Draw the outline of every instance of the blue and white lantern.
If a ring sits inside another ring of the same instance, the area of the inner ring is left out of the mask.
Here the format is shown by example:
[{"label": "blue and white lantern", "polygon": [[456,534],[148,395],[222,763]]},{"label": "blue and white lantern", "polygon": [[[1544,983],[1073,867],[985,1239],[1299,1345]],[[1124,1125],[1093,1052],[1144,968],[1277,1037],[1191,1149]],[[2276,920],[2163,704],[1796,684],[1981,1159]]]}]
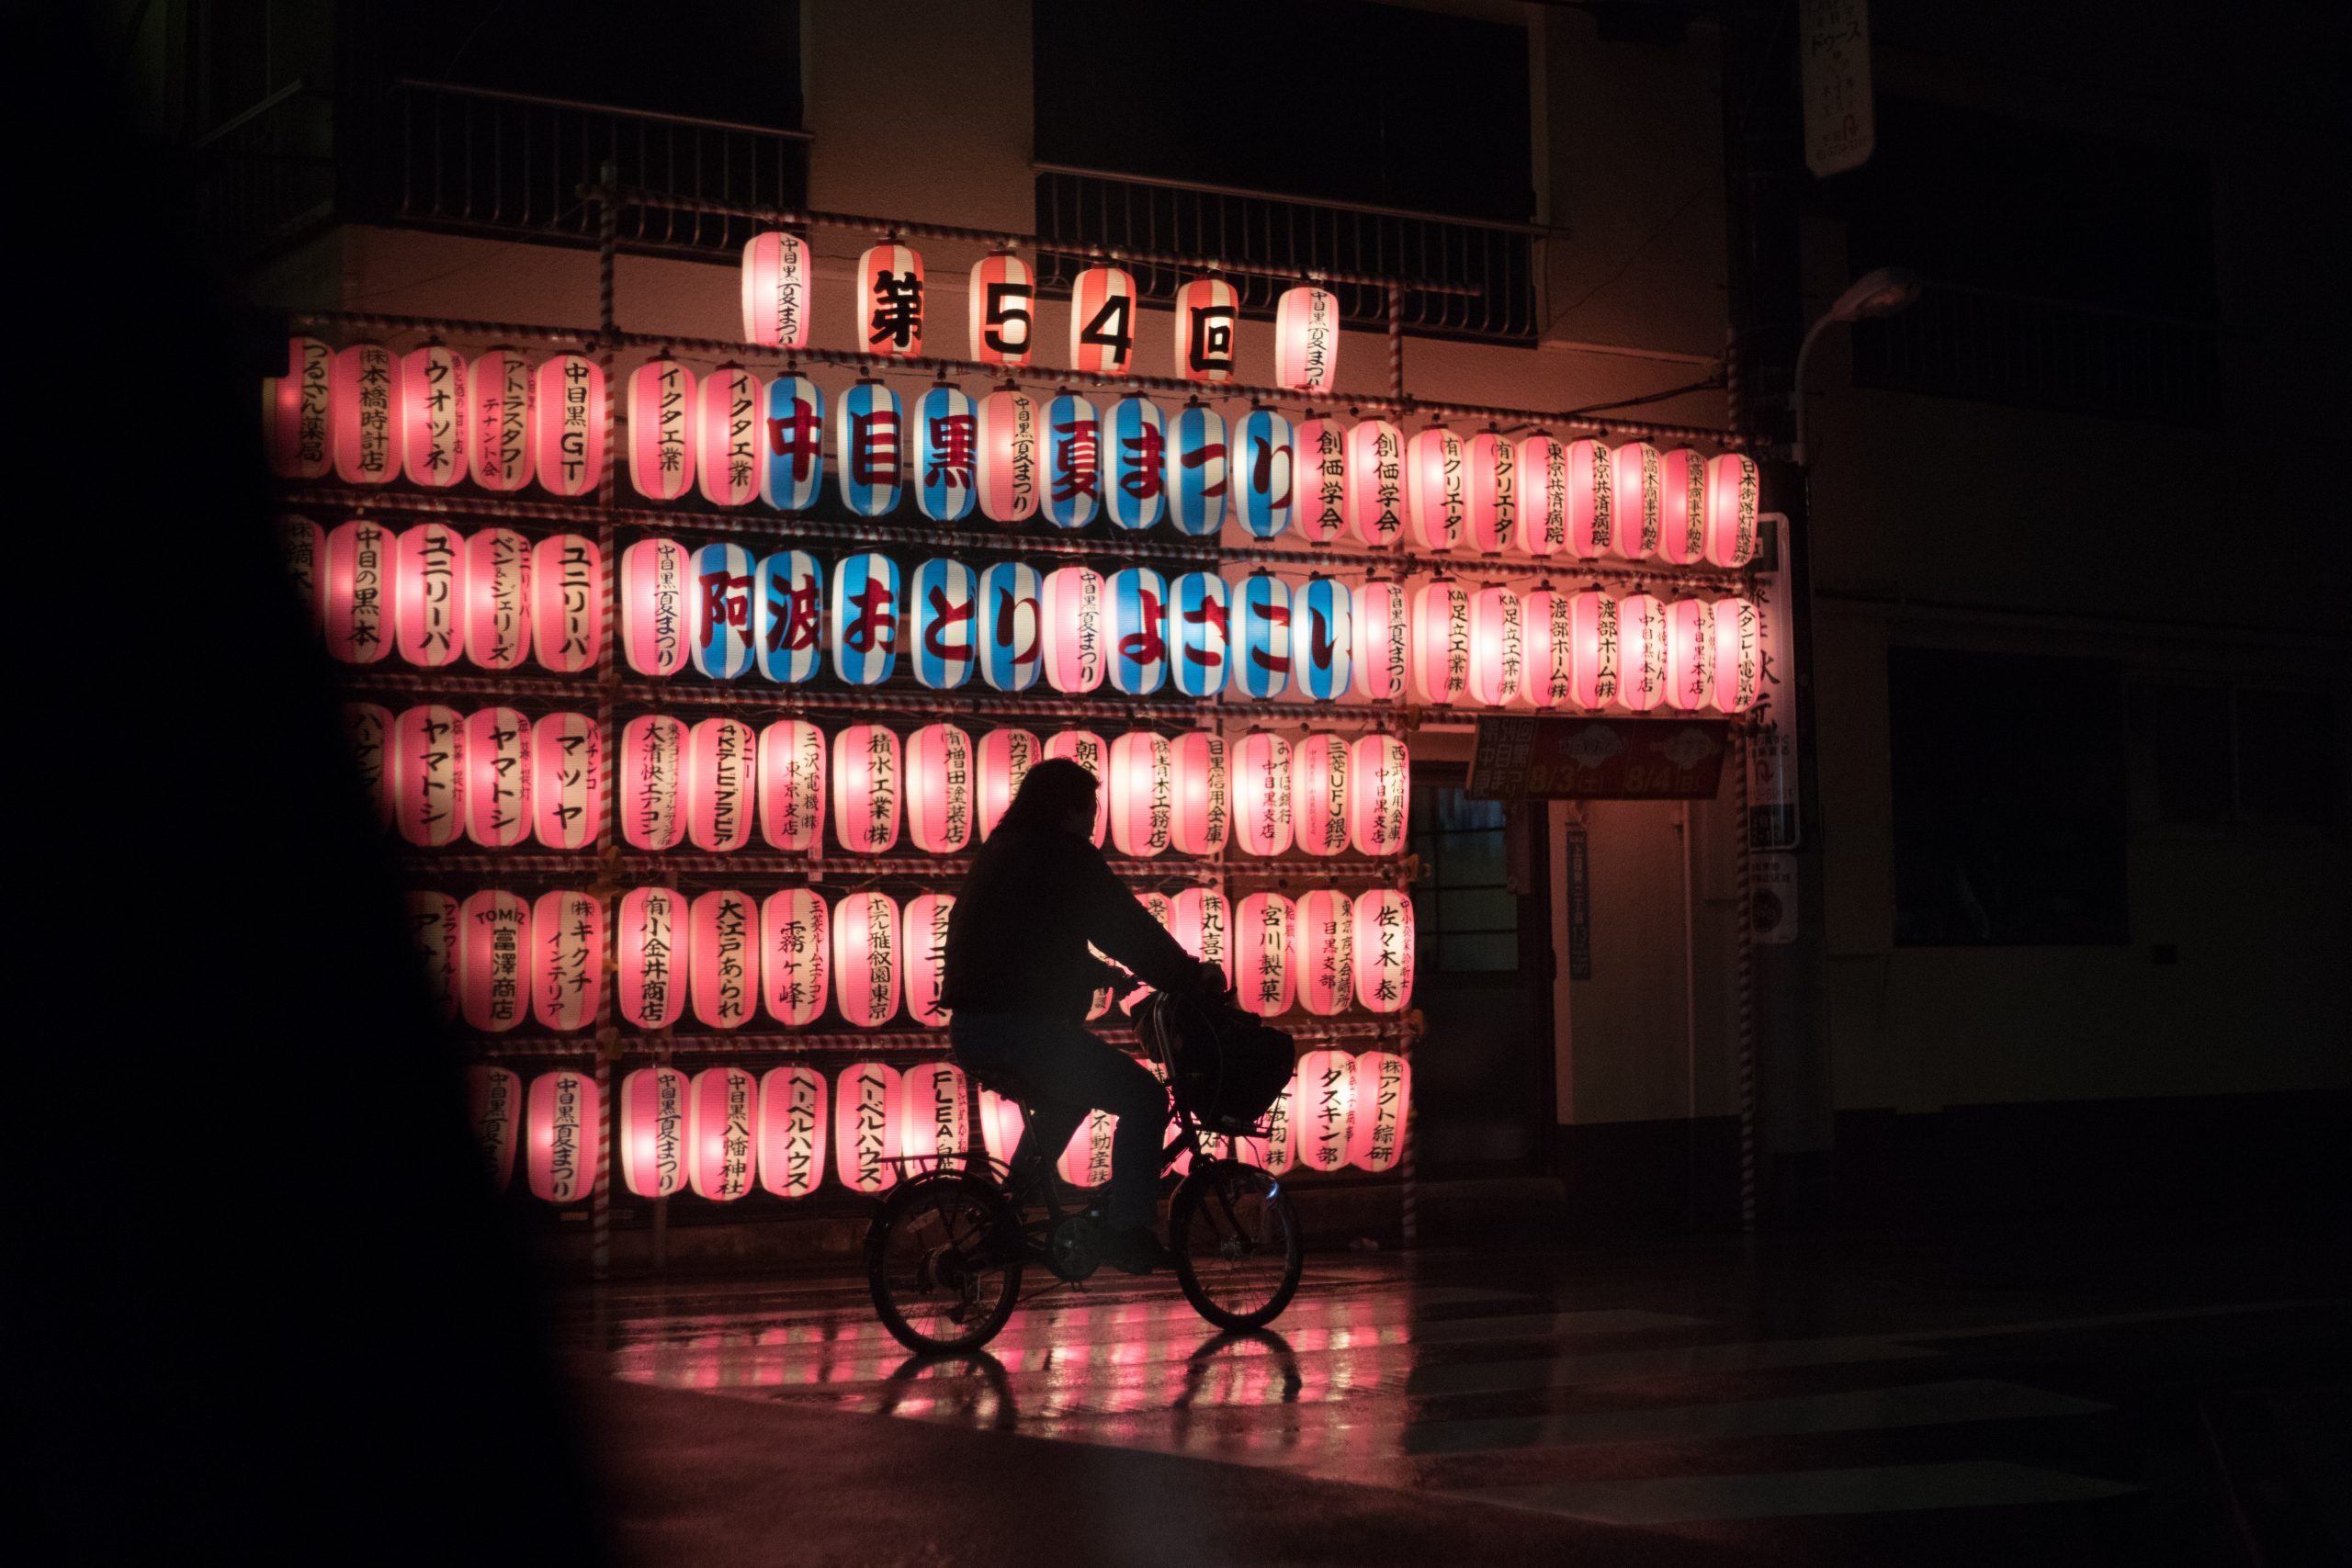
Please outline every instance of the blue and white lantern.
[{"label": "blue and white lantern", "polygon": [[1352,593],[1346,583],[1317,575],[1294,595],[1294,669],[1297,684],[1312,701],[1332,701],[1347,694],[1351,674]]},{"label": "blue and white lantern", "polygon": [[1091,525],[1100,512],[1102,488],[1102,417],[1094,404],[1083,398],[1065,393],[1049,402],[1046,417],[1046,481],[1041,508],[1049,521],[1060,527],[1076,528]]},{"label": "blue and white lantern", "polygon": [[1110,580],[1114,650],[1109,677],[1114,689],[1128,695],[1147,695],[1157,692],[1166,681],[1168,668],[1168,589],[1163,576],[1148,568],[1132,567],[1116,571]]},{"label": "blue and white lantern", "polygon": [[1224,579],[1213,572],[1191,572],[1179,577],[1172,586],[1169,615],[1171,674],[1177,691],[1190,696],[1212,696],[1223,692],[1228,674],[1228,593]]},{"label": "blue and white lantern", "polygon": [[958,522],[972,511],[977,498],[978,468],[978,412],[972,400],[958,387],[942,382],[927,389],[916,404],[918,504],[923,516],[936,522]]},{"label": "blue and white lantern", "polygon": [[731,680],[744,675],[753,664],[751,606],[754,570],[753,558],[746,547],[734,543],[712,543],[694,551],[689,560],[690,656],[696,670],[714,679]]},{"label": "blue and white lantern", "polygon": [[817,672],[823,652],[823,582],[817,561],[806,552],[792,550],[770,554],[760,562],[755,577],[752,607],[754,648],[761,673],[771,682],[793,684],[808,681]]},{"label": "blue and white lantern", "polygon": [[1253,537],[1272,538],[1289,525],[1293,509],[1294,459],[1294,429],[1290,422],[1275,410],[1257,407],[1238,425],[1229,457],[1232,484],[1243,525]]},{"label": "blue and white lantern", "polygon": [[911,590],[911,612],[916,631],[913,657],[916,678],[927,688],[947,690],[961,687],[970,679],[976,661],[976,628],[978,575],[962,561],[935,557],[922,563],[914,575]]},{"label": "blue and white lantern", "polygon": [[1292,604],[1289,586],[1282,580],[1260,571],[1246,579],[1238,592],[1241,649],[1236,660],[1236,674],[1243,691],[1252,698],[1268,699],[1283,696],[1289,684],[1292,658]]},{"label": "blue and white lantern", "polygon": [[1147,399],[1129,395],[1113,405],[1107,423],[1105,503],[1113,522],[1123,528],[1141,530],[1160,522],[1166,508],[1167,468],[1164,417],[1158,406]]},{"label": "blue and white lantern", "polygon": [[829,617],[836,676],[853,685],[875,685],[888,680],[895,670],[902,614],[901,578],[898,563],[877,553],[868,552],[846,557],[834,567]]},{"label": "blue and white lantern", "polygon": [[1035,684],[1042,673],[1041,609],[1042,580],[1035,569],[1020,562],[1003,561],[993,564],[980,576],[978,626],[980,671],[989,686],[1001,692],[1022,692]]},{"label": "blue and white lantern", "polygon": [[820,497],[823,474],[825,400],[821,388],[807,378],[788,374],[769,383],[764,394],[764,419],[758,445],[762,455],[761,482],[763,501],[774,510],[795,513],[809,510]]},{"label": "blue and white lantern", "polygon": [[897,509],[903,478],[904,455],[901,404],[895,392],[878,383],[859,382],[842,397],[836,426],[836,457],[842,502],[848,512],[860,516],[882,516]]},{"label": "blue and white lantern", "polygon": [[1229,480],[1227,423],[1219,413],[1201,404],[1188,404],[1176,417],[1174,449],[1166,461],[1175,524],[1183,534],[1195,536],[1216,536],[1224,525]]}]

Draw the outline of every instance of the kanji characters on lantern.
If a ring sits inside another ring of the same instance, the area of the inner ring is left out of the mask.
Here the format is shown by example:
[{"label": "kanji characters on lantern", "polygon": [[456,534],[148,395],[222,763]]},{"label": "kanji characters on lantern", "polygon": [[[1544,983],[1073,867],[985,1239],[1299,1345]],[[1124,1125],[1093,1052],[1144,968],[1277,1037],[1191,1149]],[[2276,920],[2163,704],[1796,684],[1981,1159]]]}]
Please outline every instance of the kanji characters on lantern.
[{"label": "kanji characters on lantern", "polygon": [[1517,445],[1491,428],[1474,435],[1464,449],[1468,490],[1464,531],[1473,547],[1483,554],[1497,554],[1517,542],[1521,501]]},{"label": "kanji characters on lantern", "polygon": [[467,477],[466,434],[469,407],[467,396],[467,367],[462,355],[435,339],[401,356],[397,378],[401,400],[399,443],[408,481],[427,489],[449,488]]},{"label": "kanji characters on lantern", "polygon": [[1276,314],[1275,385],[1312,395],[1329,391],[1334,384],[1340,332],[1339,299],[1329,290],[1311,285],[1287,288],[1279,299]]},{"label": "kanji characters on lantern", "polygon": [[1247,1010],[1270,1018],[1290,1010],[1294,998],[1295,978],[1292,961],[1295,913],[1290,900],[1278,893],[1258,892],[1245,897],[1238,907],[1236,933],[1235,1001]]},{"label": "kanji characters on lantern", "polygon": [[1415,662],[1410,601],[1402,583],[1375,577],[1364,582],[1353,595],[1354,645],[1353,652],[1354,683],[1358,694],[1376,703],[1404,700]]},{"label": "kanji characters on lantern", "polygon": [[917,503],[923,516],[936,522],[958,522],[970,512],[977,500],[978,415],[970,397],[958,387],[942,380],[924,391],[915,405]]},{"label": "kanji characters on lantern", "polygon": [[869,890],[843,895],[832,913],[833,983],[836,1007],[844,1020],[855,1028],[878,1028],[899,1011],[900,911],[895,899],[885,893]]},{"label": "kanji characters on lantern", "polygon": [[930,853],[962,853],[970,844],[973,833],[977,765],[971,738],[963,728],[949,723],[936,722],[921,727],[908,735],[904,750],[904,794],[908,830],[917,848]]},{"label": "kanji characters on lantern", "polygon": [[1295,842],[1302,852],[1314,856],[1333,856],[1346,852],[1350,840],[1349,822],[1350,745],[1343,736],[1327,732],[1309,732],[1294,747],[1291,759],[1292,822]]},{"label": "kanji characters on lantern", "polygon": [[337,478],[346,485],[387,484],[399,476],[402,465],[401,429],[399,419],[401,364],[383,344],[361,342],[348,344],[335,354],[332,366],[330,411],[334,467]]},{"label": "kanji characters on lantern", "polygon": [[768,896],[760,908],[759,942],[763,1001],[769,1017],[788,1028],[802,1028],[816,1021],[829,1004],[831,966],[831,912],[820,895],[808,886],[786,887]]},{"label": "kanji characters on lantern", "polygon": [[1342,471],[1346,513],[1350,527],[1360,541],[1375,548],[1395,545],[1404,530],[1406,508],[1405,440],[1396,426],[1382,419],[1361,422],[1348,431]]},{"label": "kanji characters on lantern", "polygon": [[1614,536],[1613,466],[1611,452],[1604,443],[1589,437],[1567,444],[1566,457],[1567,490],[1567,547],[1581,558],[1596,558],[1610,552]]},{"label": "kanji characters on lantern", "polygon": [[604,481],[606,453],[605,385],[601,367],[583,355],[559,353],[541,362],[534,374],[531,427],[532,467],[542,488],[560,499],[587,495]]},{"label": "kanji characters on lantern", "polygon": [[675,359],[662,356],[633,369],[626,384],[631,483],[639,494],[651,501],[673,501],[683,496],[694,484],[696,446],[693,438],[695,385],[694,373]]},{"label": "kanji characters on lantern", "polygon": [[1568,477],[1568,446],[1548,434],[1540,432],[1525,438],[1519,444],[1517,468],[1521,479],[1523,502],[1519,512],[1517,543],[1528,554],[1540,557],[1552,555],[1566,546],[1569,535],[1570,501]]},{"label": "kanji characters on lantern", "polygon": [[1071,347],[1069,363],[1080,372],[1115,377],[1127,374],[1134,344],[1136,292],[1133,277],[1122,268],[1098,265],[1080,272],[1072,283],[1070,300]]},{"label": "kanji characters on lantern", "polygon": [[689,904],[690,933],[687,943],[690,995],[695,1016],[707,1029],[740,1029],[752,1016],[761,983],[756,930],[757,906],[748,894],[733,889],[717,889],[697,894]]},{"label": "kanji characters on lantern", "polygon": [[1394,1168],[1401,1156],[1410,1111],[1411,1070],[1408,1061],[1393,1052],[1374,1051],[1357,1054],[1353,1062],[1353,1113],[1348,1145],[1348,1162],[1359,1169],[1377,1173]]},{"label": "kanji characters on lantern", "polygon": [[435,848],[451,843],[462,829],[465,788],[463,717],[454,710],[439,705],[423,705],[404,709],[394,721],[387,754],[386,775],[394,824],[404,840],[418,847]]},{"label": "kanji characters on lantern", "polygon": [[594,1078],[582,1073],[563,1069],[537,1076],[530,1086],[527,1111],[526,1167],[529,1188],[534,1196],[548,1202],[566,1203],[591,1196],[599,1181],[601,1139],[601,1100]]},{"label": "kanji characters on lantern", "polygon": [[691,565],[687,549],[674,539],[643,538],[622,552],[619,605],[623,650],[631,670],[642,675],[665,679],[678,672],[688,660],[691,645],[688,621]]},{"label": "kanji characters on lantern", "polygon": [[1239,306],[1234,286],[1219,278],[1198,278],[1188,282],[1179,289],[1176,301],[1175,372],[1182,379],[1220,383],[1233,378]]},{"label": "kanji characters on lantern", "polygon": [[1662,540],[1663,514],[1663,469],[1658,449],[1645,441],[1631,441],[1616,448],[1611,455],[1612,530],[1613,549],[1626,559],[1648,559],[1657,554]]},{"label": "kanji characters on lantern", "polygon": [[1321,1050],[1306,1054],[1297,1064],[1292,1115],[1297,1139],[1299,1162],[1309,1169],[1329,1173],[1346,1167],[1354,1111],[1354,1063],[1347,1052]]},{"label": "kanji characters on lantern", "polygon": [[824,459],[825,395],[814,380],[789,373],[768,383],[763,397],[763,413],[759,436],[761,497],[766,505],[780,512],[796,513],[810,509],[821,493]]},{"label": "kanji characters on lantern", "polygon": [[1348,528],[1348,432],[1341,421],[1309,413],[1295,426],[1292,437],[1297,491],[1292,512],[1292,526],[1311,545],[1329,545],[1339,540]]},{"label": "kanji characters on lantern", "polygon": [[1103,579],[1091,568],[1072,565],[1059,567],[1046,575],[1042,583],[1040,612],[1044,641],[1044,663],[1048,682],[1056,691],[1076,694],[1094,691],[1102,684],[1109,666],[1108,621]]},{"label": "kanji characters on lantern", "polygon": [[684,834],[684,781],[686,726],[671,716],[650,714],[634,718],[624,728],[620,758],[620,819],[625,840],[633,848],[658,852],[675,849]]},{"label": "kanji characters on lantern", "polygon": [[684,778],[684,803],[688,839],[698,851],[726,852],[741,849],[749,842],[757,780],[757,740],[750,726],[730,717],[716,716],[697,720],[689,731]]},{"label": "kanji characters on lantern", "polygon": [[831,793],[833,804],[835,836],[842,847],[852,853],[886,854],[898,840],[902,754],[897,735],[886,727],[870,723],[849,726],[839,732],[832,744]]},{"label": "kanji characters on lantern", "polygon": [[1365,1009],[1381,1014],[1402,1011],[1409,1003],[1414,979],[1415,952],[1413,907],[1405,895],[1394,888],[1379,888],[1358,897],[1353,905],[1355,983],[1358,1002]]},{"label": "kanji characters on lantern", "polygon": [[673,888],[642,886],[622,894],[616,918],[616,1000],[623,1019],[639,1029],[658,1030],[672,1027],[685,1011],[688,985],[689,899]]},{"label": "kanji characters on lantern", "polygon": [[497,706],[476,710],[466,718],[462,749],[467,776],[463,797],[466,836],[483,848],[509,847],[527,840],[533,829],[535,749],[530,720],[512,707]]},{"label": "kanji characters on lantern", "polygon": [[1164,852],[1170,842],[1174,801],[1173,761],[1169,739],[1157,732],[1136,730],[1120,735],[1111,742],[1107,787],[1111,837],[1120,854],[1137,857],[1155,856]]},{"label": "kanji characters on lantern", "polygon": [[756,1174],[763,1190],[779,1198],[793,1199],[808,1196],[820,1184],[824,1168],[828,1122],[828,1082],[821,1070],[801,1063],[774,1067],[761,1079],[757,1102]]},{"label": "kanji characters on lantern", "polygon": [[1668,682],[1668,624],[1665,605],[1655,595],[1637,592],[1619,601],[1618,617],[1620,654],[1618,700],[1632,711],[1645,712],[1655,708],[1665,699]]},{"label": "kanji characters on lantern", "polygon": [[901,357],[922,355],[924,306],[924,273],[920,254],[902,245],[887,242],[865,251],[858,265],[856,344],[867,353]]},{"label": "kanji characters on lantern", "polygon": [[498,671],[522,666],[528,654],[533,626],[532,569],[535,556],[529,540],[514,530],[493,526],[478,531],[466,540],[461,634],[454,640],[462,641],[468,660],[478,667]]},{"label": "kanji characters on lantern", "polygon": [[288,339],[287,375],[265,379],[263,386],[264,442],[272,472],[283,479],[304,480],[323,478],[333,468],[332,421],[334,349],[318,339],[298,336]]},{"label": "kanji characters on lantern", "polygon": [[882,516],[898,508],[903,478],[903,437],[901,403],[894,391],[876,381],[861,380],[841,397],[836,428],[836,458],[842,504],[856,516]]},{"label": "kanji characters on lantern", "polygon": [[1239,849],[1250,854],[1268,857],[1287,854],[1293,842],[1291,770],[1291,749],[1288,740],[1269,731],[1251,730],[1233,748],[1232,769],[1234,830]]},{"label": "kanji characters on lantern", "polygon": [[1571,700],[1575,635],[1572,614],[1573,596],[1560,593],[1547,581],[1530,592],[1522,602],[1521,622],[1523,645],[1522,690],[1532,705],[1541,709],[1557,708]]},{"label": "kanji characters on lantern", "polygon": [[1417,433],[1409,442],[1407,454],[1408,509],[1417,546],[1425,550],[1449,551],[1460,541],[1468,521],[1469,482],[1464,444],[1453,431],[1441,424]]},{"label": "kanji characters on lantern", "polygon": [[1702,455],[1687,447],[1671,450],[1660,458],[1660,498],[1661,522],[1657,550],[1658,558],[1669,564],[1686,567],[1704,560],[1707,538],[1707,501],[1708,466]]},{"label": "kanji characters on lantern", "polygon": [[501,1032],[514,1029],[529,1011],[526,987],[531,942],[531,908],[520,896],[499,890],[481,890],[460,902],[457,920],[457,986],[462,1018],[469,1028],[486,1032]]},{"label": "kanji characters on lantern", "polygon": [[789,718],[774,721],[763,729],[759,738],[756,817],[765,842],[774,849],[792,853],[807,853],[819,845],[825,814],[827,749],[824,733],[808,720]]},{"label": "kanji characters on lantern", "polygon": [[1170,843],[1181,853],[1197,856],[1216,855],[1224,848],[1229,833],[1232,810],[1226,739],[1213,731],[1191,731],[1174,738],[1170,746],[1173,811],[1170,823]]},{"label": "kanji characters on lantern", "polygon": [[1046,412],[1046,468],[1042,509],[1050,523],[1064,528],[1084,527],[1093,522],[1101,508],[1102,486],[1102,415],[1093,403],[1075,394],[1064,393],[1052,400]]},{"label": "kanji characters on lantern", "polygon": [[1621,676],[1620,608],[1616,600],[1600,590],[1588,590],[1569,596],[1568,690],[1578,708],[1599,709],[1616,700]]},{"label": "kanji characters on lantern", "polygon": [[1219,888],[1193,886],[1182,889],[1170,902],[1169,927],[1171,934],[1187,952],[1204,963],[1217,964],[1230,986],[1234,978],[1233,913],[1227,896]]},{"label": "kanji characters on lantern", "polygon": [[1349,837],[1358,853],[1383,858],[1401,853],[1407,823],[1409,791],[1409,761],[1405,742],[1395,735],[1368,731],[1351,745],[1347,800]]},{"label": "kanji characters on lantern", "polygon": [[968,291],[969,359],[1015,369],[1028,365],[1033,352],[1035,303],[1035,283],[1029,265],[1017,255],[1001,252],[983,258],[972,266]]},{"label": "kanji characters on lantern", "polygon": [[1432,705],[1450,705],[1459,700],[1467,688],[1471,663],[1471,634],[1470,594],[1461,583],[1441,576],[1427,582],[1413,594],[1414,646],[1412,659],[1413,688],[1418,701]]},{"label": "kanji characters on lantern", "polygon": [[980,404],[978,418],[978,497],[981,513],[992,522],[1010,525],[1027,521],[1038,512],[1042,498],[1040,463],[1044,454],[1037,403],[1028,394],[1012,387],[990,392]]},{"label": "kanji characters on lantern", "polygon": [[1725,453],[1710,459],[1707,465],[1705,513],[1705,559],[1723,569],[1745,567],[1756,558],[1759,547],[1758,518],[1758,470],[1753,459],[1741,453]]},{"label": "kanji characters on lantern", "polygon": [[664,1066],[637,1069],[625,1077],[619,1089],[617,1135],[624,1184],[633,1195],[649,1198],[672,1196],[684,1189],[687,1181],[686,1155],[690,1116],[688,1079],[682,1071]]},{"label": "kanji characters on lantern", "polygon": [[914,626],[913,670],[920,683],[933,690],[955,690],[969,681],[978,660],[976,628],[980,578],[965,562],[935,557],[918,566],[910,589],[909,603]]},{"label": "kanji characters on lantern", "polygon": [[702,497],[715,507],[745,506],[760,492],[763,389],[758,377],[738,365],[721,365],[702,380],[695,393],[696,454],[695,463]]},{"label": "kanji characters on lantern", "polygon": [[737,1066],[707,1068],[695,1075],[690,1085],[689,1146],[690,1183],[697,1197],[726,1202],[740,1198],[751,1190],[756,1156],[754,1123],[757,1111],[758,1084],[750,1073]]},{"label": "kanji characters on lantern", "polygon": [[809,303],[814,283],[814,270],[808,243],[797,235],[775,231],[754,235],[744,246],[741,274],[741,302],[744,340],[769,348],[795,350],[808,346],[809,329]]},{"label": "kanji characters on lantern", "polygon": [[753,629],[751,614],[753,566],[752,555],[740,544],[723,542],[707,544],[693,552],[688,570],[689,655],[696,670],[715,679],[735,679],[746,673],[753,664]]},{"label": "kanji characters on lantern", "polygon": [[1744,597],[1735,596],[1717,601],[1713,607],[1715,651],[1713,704],[1724,714],[1736,714],[1747,711],[1760,700],[1764,672],[1762,654],[1762,624],[1757,604]]},{"label": "kanji characters on lantern", "polygon": [[1510,588],[1491,585],[1480,589],[1471,602],[1471,633],[1470,696],[1475,703],[1489,706],[1509,705],[1518,696],[1526,662],[1521,600]]},{"label": "kanji characters on lantern", "polygon": [[325,645],[332,657],[346,662],[369,663],[384,660],[395,643],[400,536],[375,520],[355,517],[326,532],[319,570],[320,592]]},{"label": "kanji characters on lantern", "polygon": [[1714,633],[1713,606],[1703,600],[1686,598],[1675,600],[1667,609],[1667,703],[1676,710],[1688,712],[1704,709],[1714,697]]},{"label": "kanji characters on lantern", "polygon": [[992,729],[981,738],[979,745],[979,831],[984,839],[992,832],[1017,793],[1029,770],[1043,755],[1037,736],[1025,729],[1005,727]]},{"label": "kanji characters on lantern", "polygon": [[505,1068],[478,1065],[467,1068],[469,1120],[494,1190],[503,1192],[510,1183],[522,1114],[522,1092],[519,1076]]},{"label": "kanji characters on lantern", "polygon": [[763,557],[756,570],[750,600],[753,652],[763,677],[783,684],[807,682],[816,674],[825,655],[823,580],[815,558],[800,550],[784,550]]}]

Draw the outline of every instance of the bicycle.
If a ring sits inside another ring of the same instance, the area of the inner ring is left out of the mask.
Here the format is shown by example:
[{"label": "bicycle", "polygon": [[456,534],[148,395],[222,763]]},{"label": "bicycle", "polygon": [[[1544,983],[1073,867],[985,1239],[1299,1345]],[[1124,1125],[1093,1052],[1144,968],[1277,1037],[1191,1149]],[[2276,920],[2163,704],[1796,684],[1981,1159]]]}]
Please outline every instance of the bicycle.
[{"label": "bicycle", "polygon": [[[1061,1284],[1081,1285],[1099,1267],[1090,1214],[1063,1209],[1054,1175],[1054,1152],[1033,1146],[1019,1152],[1018,1169],[983,1155],[915,1175],[889,1191],[869,1228],[864,1251],[869,1289],[878,1317],[897,1340],[918,1353],[969,1351],[993,1339],[1018,1303],[1025,1270],[1039,1265]],[[1209,1154],[1203,1138],[1265,1136],[1263,1123],[1205,1130],[1184,1092],[1173,1093],[1175,1127],[1159,1162],[1162,1181],[1182,1155],[1192,1158],[1170,1201],[1169,1245],[1182,1292],[1204,1319],[1225,1330],[1256,1329],[1273,1320],[1292,1300],[1304,1269],[1301,1234],[1290,1195],[1273,1175],[1247,1161]],[[1148,1051],[1174,1085],[1172,1025],[1157,1008],[1138,1019]],[[996,1073],[975,1081],[1021,1106],[1025,1130],[1041,1098],[1017,1078]],[[1043,1208],[1041,1218],[1026,1213],[1030,1200]]]}]

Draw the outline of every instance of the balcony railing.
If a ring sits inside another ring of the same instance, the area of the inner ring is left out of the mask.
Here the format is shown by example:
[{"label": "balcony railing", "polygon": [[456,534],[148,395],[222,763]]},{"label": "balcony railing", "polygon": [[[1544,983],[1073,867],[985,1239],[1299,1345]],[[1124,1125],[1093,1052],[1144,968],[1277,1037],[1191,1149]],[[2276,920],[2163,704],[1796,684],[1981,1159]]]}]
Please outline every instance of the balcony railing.
[{"label": "balcony railing", "polygon": [[335,105],[331,94],[296,80],[200,137],[187,150],[192,215],[215,253],[239,262],[256,258],[302,240],[332,222],[336,207]]},{"label": "balcony railing", "polygon": [[2023,407],[2188,426],[2216,425],[2223,416],[2220,330],[2213,322],[2100,309],[2068,302],[1934,284],[1911,309],[1893,317],[1857,323],[1853,343],[1855,386],[1907,391]]},{"label": "balcony railing", "polygon": [[[1532,344],[1542,330],[1538,294],[1541,273],[1537,228],[1379,208],[1301,199],[1226,187],[1131,176],[1058,165],[1038,164],[1035,184],[1035,226],[1040,240],[1083,249],[1121,249],[1200,255],[1277,268],[1300,278],[1321,270],[1410,278],[1475,288],[1475,295],[1407,292],[1402,301],[1405,330],[1425,335]],[[1376,330],[1387,324],[1385,290],[1373,286],[1333,284],[1345,319]],[[1271,313],[1286,278],[1232,275],[1244,312]],[[1129,267],[1147,297],[1170,299],[1184,278],[1171,268]],[[1081,256],[1048,254],[1040,259],[1040,282],[1066,286],[1087,263]]]}]

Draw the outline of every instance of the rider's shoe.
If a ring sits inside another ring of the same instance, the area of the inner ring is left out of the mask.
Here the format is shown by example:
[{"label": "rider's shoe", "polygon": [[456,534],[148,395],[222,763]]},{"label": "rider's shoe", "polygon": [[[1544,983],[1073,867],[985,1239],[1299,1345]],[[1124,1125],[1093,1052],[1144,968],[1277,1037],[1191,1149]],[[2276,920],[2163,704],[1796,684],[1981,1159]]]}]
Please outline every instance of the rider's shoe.
[{"label": "rider's shoe", "polygon": [[1100,1254],[1103,1261],[1129,1275],[1146,1275],[1159,1269],[1173,1268],[1173,1258],[1148,1225],[1124,1230],[1104,1230],[1100,1233]]}]

